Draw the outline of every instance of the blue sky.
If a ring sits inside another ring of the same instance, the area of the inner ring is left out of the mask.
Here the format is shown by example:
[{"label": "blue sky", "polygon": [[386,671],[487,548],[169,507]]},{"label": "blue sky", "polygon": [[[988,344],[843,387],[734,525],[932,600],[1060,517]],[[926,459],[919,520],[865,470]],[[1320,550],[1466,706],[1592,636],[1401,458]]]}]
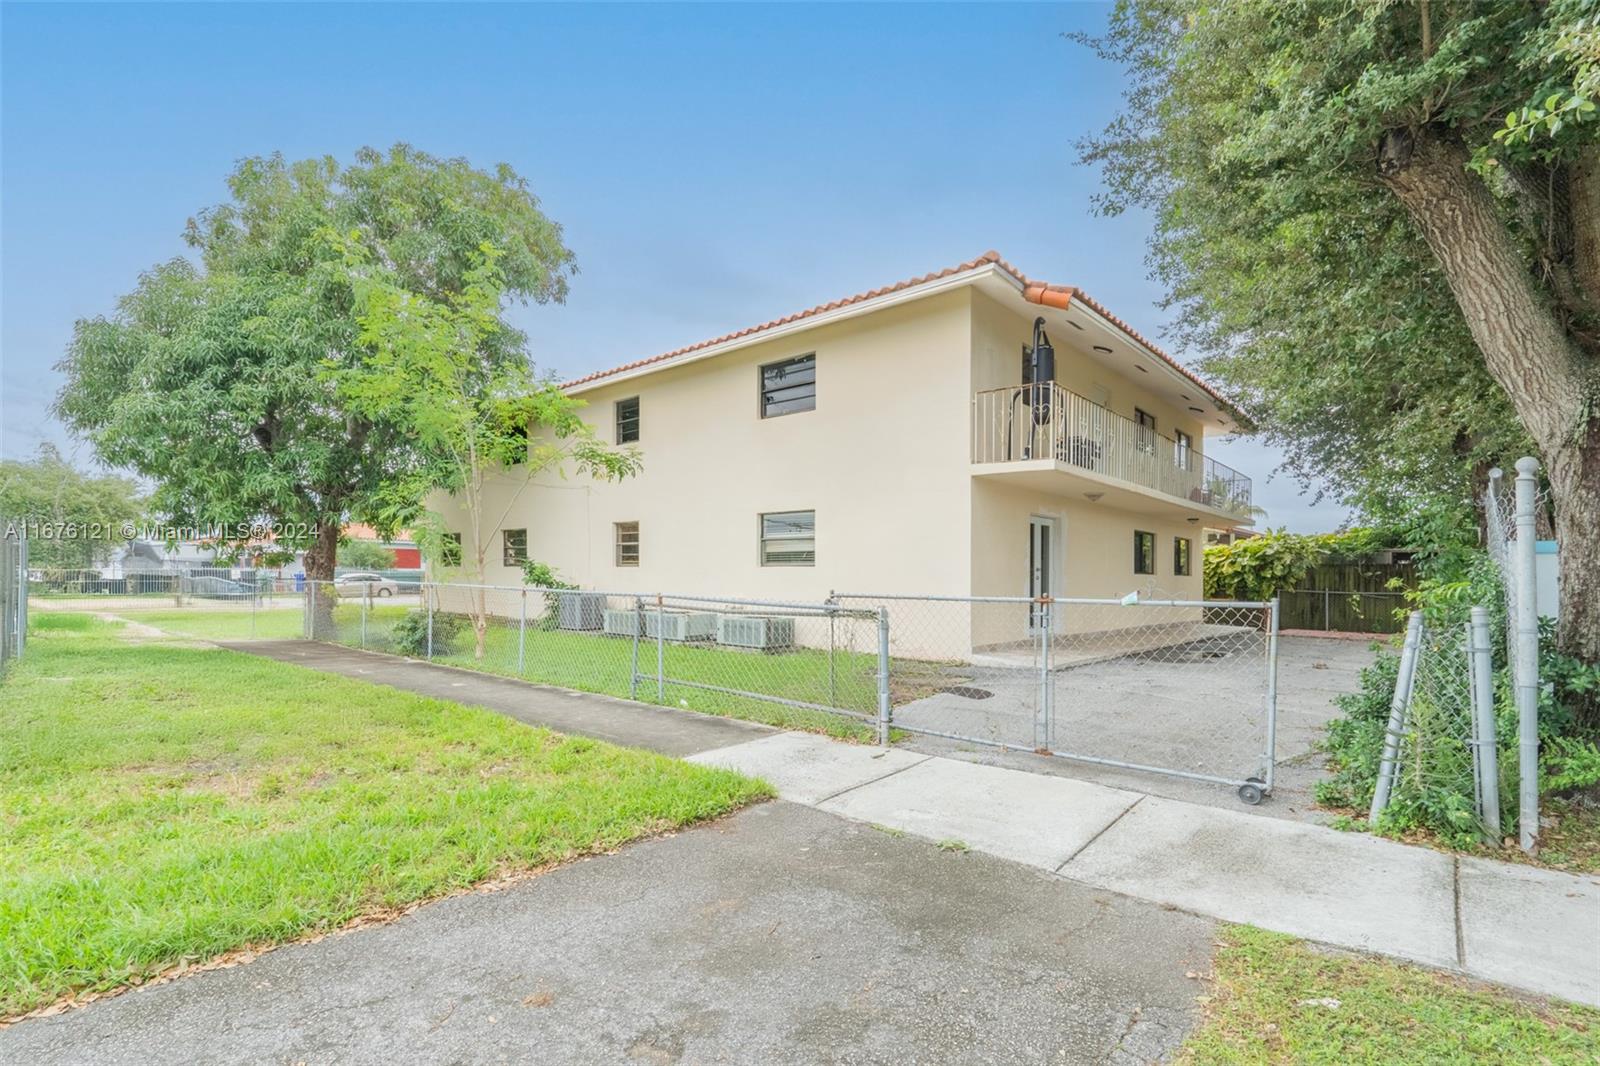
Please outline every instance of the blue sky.
[{"label": "blue sky", "polygon": [[[957,263],[994,247],[1029,275],[1082,286],[1148,335],[1162,332],[1161,290],[1145,275],[1146,217],[1096,218],[1089,208],[1099,177],[1075,162],[1075,139],[1104,125],[1119,106],[1120,73],[1060,36],[1069,29],[1101,30],[1108,8],[1096,4],[951,6],[31,5],[0,6],[3,275],[0,455],[22,457],[48,438],[87,462],[91,458],[45,411],[60,381],[54,370],[76,318],[108,312],[145,267],[183,252],[181,226],[199,208],[224,198],[223,180],[236,158],[272,152],[349,158],[355,147],[406,141],[435,154],[463,156],[484,167],[504,160],[526,176],[578,256],[580,270],[566,305],[515,311],[541,368],[566,376],[639,358],[845,295]],[[1314,508],[1289,477],[1267,478],[1278,457],[1253,441],[1207,446],[1219,458],[1253,475],[1270,524],[1308,531],[1336,527],[1344,513],[1329,503]]]}]

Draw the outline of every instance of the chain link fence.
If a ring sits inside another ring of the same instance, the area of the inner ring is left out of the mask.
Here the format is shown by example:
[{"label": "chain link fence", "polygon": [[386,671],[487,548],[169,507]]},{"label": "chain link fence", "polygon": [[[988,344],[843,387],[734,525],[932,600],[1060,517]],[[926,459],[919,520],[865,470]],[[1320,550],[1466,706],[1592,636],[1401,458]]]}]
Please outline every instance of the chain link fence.
[{"label": "chain link fence", "polygon": [[368,592],[354,597],[318,583],[307,600],[306,632],[317,639],[575,689],[798,727],[884,738],[891,729],[1226,784],[1254,803],[1272,787],[1275,699],[1275,615],[1271,604],[837,595],[820,602],[782,602],[720,597],[423,582],[387,597]]},{"label": "chain link fence", "polygon": [[78,612],[120,619],[169,636],[224,641],[297,638],[303,634],[304,584],[263,570],[233,570],[207,567],[184,571],[136,571],[113,577],[94,570],[39,569],[26,580],[26,602],[39,613]]},{"label": "chain link fence", "polygon": [[[1502,471],[1493,469],[1483,502],[1488,553],[1495,567],[1493,602],[1442,604],[1411,613],[1396,671],[1395,686],[1369,818],[1374,826],[1391,806],[1422,808],[1433,821],[1498,841],[1513,796],[1520,847],[1529,852],[1536,846],[1538,828],[1538,728],[1539,642],[1535,582],[1535,520],[1541,501],[1535,459],[1519,459],[1513,489],[1508,493]],[[1496,685],[1496,655],[1505,663],[1506,686]],[[1503,650],[1497,648],[1496,632],[1504,632]]]},{"label": "chain link fence", "polygon": [[837,603],[884,608],[889,620],[889,679],[893,726],[917,733],[1062,757],[1102,765],[1235,786],[1246,803],[1257,803],[1272,787],[1276,740],[1276,616],[1273,603],[1062,598],[968,598],[836,596]]},{"label": "chain link fence", "polygon": [[305,606],[307,637],[552,685],[736,717],[753,717],[783,726],[862,736],[879,725],[882,652],[878,616],[827,602],[809,603],[552,588],[435,583],[401,586],[398,595],[340,594],[330,584],[316,583]]},{"label": "chain link fence", "polygon": [[28,606],[28,546],[26,538],[13,532],[13,524],[6,521],[7,534],[0,538],[0,677],[11,662],[22,655],[26,641]]}]

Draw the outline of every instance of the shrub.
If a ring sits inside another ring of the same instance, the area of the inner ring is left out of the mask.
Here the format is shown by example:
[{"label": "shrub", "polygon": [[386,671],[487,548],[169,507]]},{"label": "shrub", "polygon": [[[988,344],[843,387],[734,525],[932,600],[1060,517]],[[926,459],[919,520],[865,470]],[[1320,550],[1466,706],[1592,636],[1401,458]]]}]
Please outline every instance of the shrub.
[{"label": "shrub", "polygon": [[[393,646],[397,653],[413,657],[426,657],[429,649],[428,614],[427,609],[416,609],[407,612],[393,628]],[[448,653],[452,644],[467,627],[467,618],[458,614],[435,611],[433,615],[432,638],[432,650],[435,655]]]}]

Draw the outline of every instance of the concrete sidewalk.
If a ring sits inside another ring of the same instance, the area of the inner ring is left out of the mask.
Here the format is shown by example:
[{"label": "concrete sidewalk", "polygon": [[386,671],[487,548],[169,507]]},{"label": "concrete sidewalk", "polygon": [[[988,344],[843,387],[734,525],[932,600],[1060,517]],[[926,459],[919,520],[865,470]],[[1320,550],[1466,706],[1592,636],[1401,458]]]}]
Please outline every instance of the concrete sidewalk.
[{"label": "concrete sidewalk", "polygon": [[1248,923],[1329,944],[1398,957],[1533,992],[1600,1006],[1600,879],[1451,855],[1362,835],[1145,795],[1095,784],[900,750],[841,744],[807,734],[783,733],[692,756],[691,761],[730,768],[771,781],[784,798],[842,816],[939,840],[958,840],[974,850],[1032,866],[1082,884],[1224,920]]}]

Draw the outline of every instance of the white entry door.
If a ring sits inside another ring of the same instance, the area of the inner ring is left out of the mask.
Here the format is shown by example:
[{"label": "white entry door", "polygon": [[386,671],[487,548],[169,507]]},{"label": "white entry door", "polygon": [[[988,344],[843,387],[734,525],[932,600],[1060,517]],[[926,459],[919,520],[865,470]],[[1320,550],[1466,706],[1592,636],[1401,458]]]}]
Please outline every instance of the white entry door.
[{"label": "white entry door", "polygon": [[[1032,516],[1029,521],[1029,578],[1028,595],[1033,598],[1056,594],[1054,584],[1057,565],[1055,550],[1057,541],[1055,535],[1056,521],[1052,517]],[[1031,630],[1039,628],[1040,616],[1036,606],[1030,606],[1029,626]]]}]

